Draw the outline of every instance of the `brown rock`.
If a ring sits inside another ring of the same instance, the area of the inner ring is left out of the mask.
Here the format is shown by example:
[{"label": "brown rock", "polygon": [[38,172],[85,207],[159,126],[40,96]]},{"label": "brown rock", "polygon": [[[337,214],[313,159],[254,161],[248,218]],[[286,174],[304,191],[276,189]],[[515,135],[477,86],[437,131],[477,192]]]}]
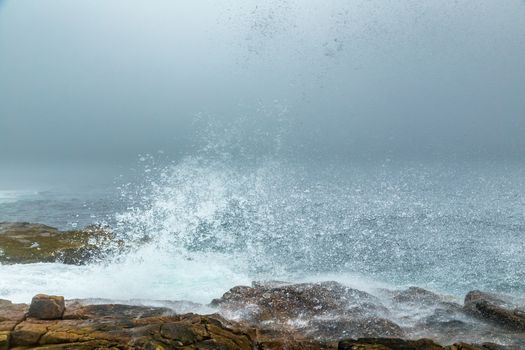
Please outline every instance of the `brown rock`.
[{"label": "brown rock", "polygon": [[516,309],[509,300],[505,300],[505,297],[501,297],[491,294],[478,291],[471,291],[465,296],[464,310],[468,313],[481,319],[491,322],[509,330],[518,331],[525,331],[525,315],[523,315],[517,307]]},{"label": "brown rock", "polygon": [[167,323],[160,326],[160,334],[163,338],[170,339],[174,340],[182,345],[189,345],[195,343],[196,341],[200,341],[204,340],[204,337],[198,335],[192,328],[190,324],[172,323]]},{"label": "brown rock", "polygon": [[[306,336],[312,339],[319,339],[332,341],[350,337],[379,336],[393,336],[400,337],[404,335],[403,330],[395,323],[381,316],[388,314],[388,310],[381,304],[377,298],[367,293],[347,287],[336,282],[289,284],[283,282],[261,283],[253,282],[252,287],[244,286],[234,287],[220,298],[212,302],[225,317],[240,319],[247,322],[251,325],[265,331],[274,330],[281,333],[276,335],[274,339],[284,338],[286,333]],[[300,337],[294,337],[295,345]]]},{"label": "brown rock", "polygon": [[393,292],[392,299],[396,304],[407,304],[425,308],[434,307],[452,312],[462,312],[462,306],[457,303],[449,301],[447,297],[435,293],[419,287],[409,287],[408,289],[400,291]]},{"label": "brown rock", "polygon": [[321,342],[305,340],[299,340],[279,338],[274,340],[260,343],[256,344],[258,345],[257,349],[264,350],[335,350],[337,347],[337,345],[323,343]]},{"label": "brown rock", "polygon": [[444,350],[446,349],[428,339],[414,340],[407,340],[392,338],[362,338],[364,339],[352,340],[346,340],[339,342],[338,350]]},{"label": "brown rock", "polygon": [[[444,347],[444,349],[449,350],[490,350],[481,345],[473,344],[469,344],[461,342],[460,343],[456,343],[446,347]],[[500,350],[507,350],[506,346],[505,348]]]},{"label": "brown rock", "polygon": [[14,304],[9,301],[4,300],[0,300],[0,331],[10,331],[14,329],[16,325],[24,319],[26,314],[28,310],[28,306],[25,304]]},{"label": "brown rock", "polygon": [[241,318],[255,322],[261,322],[267,320],[273,320],[288,321],[299,317],[304,318],[318,317],[329,314],[343,314],[351,310],[355,312],[356,308],[364,307],[369,314],[374,306],[381,306],[379,300],[370,294],[344,286],[336,282],[285,284],[279,283],[279,285],[254,283],[252,287],[242,286],[232,288],[219,299],[215,299],[211,305],[216,306],[225,314],[240,313]]},{"label": "brown rock", "polygon": [[443,298],[437,294],[419,287],[409,287],[408,289],[401,291],[396,292],[392,299],[398,302],[407,302],[428,303],[435,304],[443,301]]},{"label": "brown rock", "polygon": [[152,307],[116,304],[82,305],[84,304],[78,303],[69,303],[67,308],[64,313],[63,318],[72,320],[87,319],[115,318],[118,316],[119,319],[131,319],[135,318],[137,320],[145,318],[167,316],[173,315],[173,311],[171,309],[160,307]]},{"label": "brown rock", "polygon": [[40,339],[47,331],[48,326],[46,322],[37,322],[23,322],[16,326],[14,330],[11,334],[11,345],[18,346],[30,346],[38,344]]},{"label": "brown rock", "polygon": [[10,332],[4,331],[0,331],[0,350],[8,350],[10,345]]},{"label": "brown rock", "polygon": [[257,329],[255,337],[254,337],[257,341],[257,349],[264,350],[279,350],[283,349],[290,350],[315,350],[326,349],[335,350],[337,347],[337,342],[328,341],[328,342],[316,340],[307,337],[299,332],[287,330],[282,329]]},{"label": "brown rock", "polygon": [[42,294],[38,294],[32,298],[32,301],[29,308],[28,316],[37,319],[46,320],[61,319],[63,315],[65,310],[65,306],[64,297],[60,296],[50,296]]},{"label": "brown rock", "polygon": [[509,346],[505,346],[497,344],[491,343],[486,343],[488,342],[482,344],[482,346],[483,350],[519,350],[521,349],[517,346],[512,346],[514,345]]},{"label": "brown rock", "polygon": [[323,320],[316,320],[311,323],[308,334],[317,339],[334,340],[338,340],[348,338],[375,337],[403,337],[405,334],[399,325],[387,319],[377,318],[370,317],[370,318],[345,319]]}]

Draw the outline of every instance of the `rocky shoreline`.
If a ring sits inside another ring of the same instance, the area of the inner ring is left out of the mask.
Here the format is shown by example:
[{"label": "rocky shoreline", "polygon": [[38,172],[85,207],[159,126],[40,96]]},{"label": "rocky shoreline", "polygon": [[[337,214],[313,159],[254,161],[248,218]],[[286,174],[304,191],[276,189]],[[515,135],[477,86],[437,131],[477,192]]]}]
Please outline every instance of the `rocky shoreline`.
[{"label": "rocky shoreline", "polygon": [[[333,282],[315,284],[264,284],[256,283],[251,287],[235,287],[211,304],[216,307],[216,313],[205,315],[190,313],[178,313],[175,308],[117,304],[98,304],[83,300],[67,300],[59,296],[36,295],[30,304],[14,304],[5,300],[0,300],[0,350],[15,349],[35,349],[48,350],[71,349],[184,349],[259,350],[296,349],[315,350],[319,349],[358,350],[502,350],[523,349],[525,337],[525,316],[518,311],[504,308],[502,300],[493,295],[477,292],[469,292],[462,310],[481,322],[486,322],[486,327],[479,330],[484,334],[490,327],[509,339],[512,334],[514,345],[501,345],[491,342],[472,344],[458,341],[451,345],[443,346],[431,339],[407,339],[404,329],[385,319],[376,319],[350,312],[343,315],[337,313],[343,310],[341,301],[348,297],[369,299],[366,293],[349,289]],[[395,296],[400,300],[411,302],[434,296],[421,289],[413,289]],[[449,331],[458,331],[465,325],[448,323]]]},{"label": "rocky shoreline", "polygon": [[[403,350],[504,350],[525,349],[525,303],[509,296],[470,291],[461,303],[454,298],[415,287],[402,290],[376,290],[373,294],[345,286],[336,282],[302,283],[297,284],[275,281],[267,281],[234,287],[207,305],[181,301],[161,301],[65,300],[61,296],[36,295],[30,304],[14,304],[6,300],[0,300],[0,350],[15,349],[159,349],[247,349],[270,350],[276,349]],[[0,263],[56,262],[82,264],[104,256],[101,243],[116,242],[110,231],[100,228],[90,228],[78,231],[62,232],[44,225],[0,223]]]}]

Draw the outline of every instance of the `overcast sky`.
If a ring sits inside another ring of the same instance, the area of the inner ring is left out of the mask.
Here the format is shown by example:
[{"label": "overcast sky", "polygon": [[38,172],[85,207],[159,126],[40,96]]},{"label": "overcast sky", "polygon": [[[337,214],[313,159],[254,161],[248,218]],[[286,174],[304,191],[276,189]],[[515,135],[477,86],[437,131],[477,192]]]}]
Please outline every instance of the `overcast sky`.
[{"label": "overcast sky", "polygon": [[0,159],[4,163],[110,162],[127,163],[141,154],[161,151],[174,157],[189,152],[203,142],[215,142],[230,137],[253,152],[276,151],[298,155],[316,153],[327,156],[386,158],[523,158],[525,154],[525,2],[518,0],[410,0],[398,1],[376,0],[191,0],[5,0],[0,2]]}]

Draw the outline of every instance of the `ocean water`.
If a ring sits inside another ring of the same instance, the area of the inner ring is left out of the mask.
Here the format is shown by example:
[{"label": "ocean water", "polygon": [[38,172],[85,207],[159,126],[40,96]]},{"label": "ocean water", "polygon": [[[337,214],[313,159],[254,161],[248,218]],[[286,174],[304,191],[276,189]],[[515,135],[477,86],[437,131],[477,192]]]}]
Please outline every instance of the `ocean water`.
[{"label": "ocean water", "polygon": [[295,162],[266,157],[240,162],[224,155],[217,157],[189,156],[172,164],[160,166],[147,159],[139,163],[142,175],[132,182],[121,182],[111,177],[106,186],[30,191],[0,191],[0,221],[26,221],[44,223],[64,229],[76,228],[95,223],[107,224],[129,245],[127,252],[104,261],[85,266],[70,266],[59,264],[0,265],[0,298],[27,303],[33,295],[40,292],[64,295],[68,298],[92,298],[164,300],[188,300],[206,304],[235,285],[248,284],[255,280],[311,281],[336,280],[359,289],[371,291],[378,288],[401,288],[414,285],[450,295],[459,300],[471,289],[501,292],[518,296],[525,296],[525,169],[521,163],[499,162],[455,162],[433,163],[409,162]]}]

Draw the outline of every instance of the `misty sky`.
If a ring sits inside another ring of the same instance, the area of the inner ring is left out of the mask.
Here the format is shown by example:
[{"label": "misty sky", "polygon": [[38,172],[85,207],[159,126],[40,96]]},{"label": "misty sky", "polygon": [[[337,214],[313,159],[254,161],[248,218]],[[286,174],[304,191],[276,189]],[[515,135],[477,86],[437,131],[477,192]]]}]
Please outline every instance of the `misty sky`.
[{"label": "misty sky", "polygon": [[241,0],[109,0],[0,0],[0,160],[5,163],[129,162],[141,154],[162,151],[169,155],[183,154],[206,139],[214,141],[230,136],[260,152],[260,143],[295,154],[339,155],[345,157],[398,158],[523,158],[525,154],[525,2],[520,0],[416,0],[396,1],[374,0],[277,0],[263,1]]}]

